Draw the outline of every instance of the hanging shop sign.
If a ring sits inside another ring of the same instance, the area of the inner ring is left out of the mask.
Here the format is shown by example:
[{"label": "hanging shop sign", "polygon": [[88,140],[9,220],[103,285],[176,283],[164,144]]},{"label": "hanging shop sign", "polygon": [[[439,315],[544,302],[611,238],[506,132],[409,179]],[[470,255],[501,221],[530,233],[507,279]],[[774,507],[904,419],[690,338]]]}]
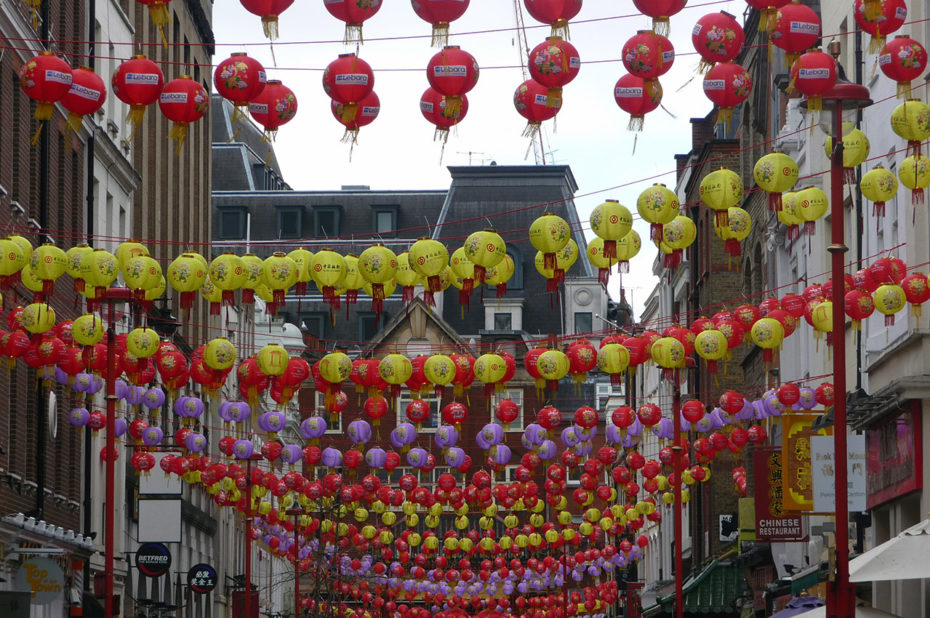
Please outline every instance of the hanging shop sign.
[{"label": "hanging shop sign", "polygon": [[144,543],[138,549],[136,555],[136,565],[139,571],[144,575],[150,577],[158,577],[168,572],[172,562],[171,554],[167,546],[161,543]]},{"label": "hanging shop sign", "polygon": [[778,447],[759,447],[753,451],[754,463],[753,470],[754,474],[756,535],[760,541],[799,541],[804,539],[800,515],[786,515],[784,507],[783,492],[783,484],[784,468],[782,460],[782,449]]},{"label": "hanging shop sign", "polygon": [[56,562],[48,558],[33,558],[23,562],[15,576],[15,587],[17,591],[29,592],[31,596],[31,604],[36,605],[45,605],[62,598],[65,584],[65,579],[62,570]]},{"label": "hanging shop sign", "polygon": [[910,407],[868,429],[866,433],[866,445],[868,454],[866,483],[867,489],[867,507],[871,509],[883,503],[908,493],[922,488],[922,464],[921,422],[918,402],[912,402]]},{"label": "hanging shop sign", "polygon": [[[835,513],[835,480],[834,439],[830,436],[812,436],[810,440],[811,447],[814,511],[820,513]],[[866,452],[864,435],[849,435],[847,441],[847,459],[848,511],[853,512],[861,512],[866,510]]]},{"label": "hanging shop sign", "polygon": [[217,574],[215,570],[211,565],[202,563],[192,566],[188,573],[187,578],[188,585],[195,593],[202,594],[209,593],[216,587],[217,579]]},{"label": "hanging shop sign", "polygon": [[810,438],[815,435],[826,435],[827,431],[814,431],[811,426],[821,415],[804,415],[791,414],[783,416],[782,450],[782,460],[784,467],[783,482],[783,506],[786,511],[814,511],[811,448]]}]

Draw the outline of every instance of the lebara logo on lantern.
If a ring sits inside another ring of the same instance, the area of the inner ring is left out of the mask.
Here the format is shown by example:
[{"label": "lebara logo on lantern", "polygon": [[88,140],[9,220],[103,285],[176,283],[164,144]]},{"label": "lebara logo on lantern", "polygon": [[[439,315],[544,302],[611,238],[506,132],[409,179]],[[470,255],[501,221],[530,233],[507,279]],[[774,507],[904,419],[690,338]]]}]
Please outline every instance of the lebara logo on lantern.
[{"label": "lebara logo on lantern", "polygon": [[369,76],[366,74],[341,74],[336,76],[336,84],[347,85],[367,85],[369,81]]},{"label": "lebara logo on lantern", "polygon": [[45,70],[45,78],[47,82],[54,82],[64,84],[71,84],[73,79],[71,74],[64,73],[59,71],[51,70]]},{"label": "lebara logo on lantern", "polygon": [[464,77],[467,73],[467,68],[463,65],[438,65],[433,68],[434,77]]},{"label": "lebara logo on lantern", "polygon": [[703,85],[704,90],[713,90],[713,91],[725,89],[725,80],[721,79],[714,79],[712,80],[704,80]]},{"label": "lebara logo on lantern", "polygon": [[433,113],[434,109],[434,106],[432,102],[424,101],[421,100],[420,105],[421,111],[425,113]]},{"label": "lebara logo on lantern", "polygon": [[255,103],[253,102],[249,104],[249,109],[250,113],[257,114],[268,114],[268,105],[263,103]]},{"label": "lebara logo on lantern", "polygon": [[160,77],[158,74],[144,73],[127,73],[125,76],[125,83],[130,84],[136,84],[155,85],[160,81]]},{"label": "lebara logo on lantern", "polygon": [[98,101],[101,95],[100,91],[76,84],[72,84],[69,93],[81,98],[93,101]]},{"label": "lebara logo on lantern", "polygon": [[615,90],[615,97],[624,98],[641,98],[643,95],[643,87],[616,87]]},{"label": "lebara logo on lantern", "polygon": [[800,68],[798,79],[829,79],[830,75],[830,71],[829,68]]},{"label": "lebara logo on lantern", "polygon": [[160,96],[160,103],[166,104],[187,103],[188,99],[187,93],[181,92],[174,92],[172,93],[162,93]]},{"label": "lebara logo on lantern", "polygon": [[816,23],[792,21],[790,24],[790,32],[793,33],[818,35],[820,30],[819,24]]}]

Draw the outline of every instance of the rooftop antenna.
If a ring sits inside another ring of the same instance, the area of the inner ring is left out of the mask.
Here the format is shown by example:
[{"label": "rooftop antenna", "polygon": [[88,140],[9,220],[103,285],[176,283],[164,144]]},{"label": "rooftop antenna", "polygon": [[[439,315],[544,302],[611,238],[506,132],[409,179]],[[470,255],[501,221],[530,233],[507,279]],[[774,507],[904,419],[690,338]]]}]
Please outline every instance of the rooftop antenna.
[{"label": "rooftop antenna", "polygon": [[[457,154],[467,154],[469,159],[469,166],[473,165],[473,159],[474,155],[483,155],[487,153],[475,151],[458,151]],[[485,159],[480,159],[481,162]]]},{"label": "rooftop antenna", "polygon": [[[523,15],[523,3],[519,0],[513,0],[514,12],[515,16],[517,36],[522,38],[522,49],[517,45],[519,51],[520,63],[523,79],[526,80],[530,78],[526,64],[531,48],[529,47]],[[533,151],[536,165],[546,165],[546,155],[542,140],[542,128],[540,131],[534,132],[531,138],[531,142],[527,152],[527,157],[531,148]]]}]

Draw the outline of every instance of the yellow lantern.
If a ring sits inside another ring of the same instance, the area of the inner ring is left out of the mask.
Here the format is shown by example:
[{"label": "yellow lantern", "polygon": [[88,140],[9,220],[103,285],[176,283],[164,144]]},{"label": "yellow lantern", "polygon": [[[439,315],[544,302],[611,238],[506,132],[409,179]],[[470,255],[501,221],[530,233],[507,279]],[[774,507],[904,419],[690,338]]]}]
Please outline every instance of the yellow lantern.
[{"label": "yellow lantern", "polygon": [[568,242],[571,236],[571,231],[567,221],[552,213],[545,213],[531,224],[529,231],[530,243],[543,255],[546,268],[551,269],[556,269],[556,252],[560,251]]},{"label": "yellow lantern", "polygon": [[[452,283],[460,290],[459,299],[459,303],[462,309],[462,316],[464,320],[465,309],[469,306],[470,295],[474,289],[475,279],[475,264],[467,257],[464,247],[460,247],[454,251],[450,259],[450,267],[453,274]],[[457,282],[460,281],[461,285]]]},{"label": "yellow lantern", "polygon": [[334,385],[337,385],[348,379],[353,369],[353,365],[352,360],[344,353],[339,351],[326,354],[320,361],[319,366],[320,375],[328,382]]},{"label": "yellow lantern", "polygon": [[385,284],[393,280],[397,267],[397,258],[395,253],[380,243],[373,245],[362,252],[358,259],[358,268],[364,279],[370,284],[372,301],[372,308],[376,315],[380,315],[383,309],[383,300],[390,294],[385,294]]},{"label": "yellow lantern", "polygon": [[157,299],[161,298],[167,288],[167,282],[164,276],[159,275],[157,283],[151,287],[145,290],[144,300],[146,303],[150,303]]},{"label": "yellow lantern", "polygon": [[264,346],[259,352],[257,359],[260,371],[268,376],[275,377],[283,375],[287,368],[290,358],[286,349],[277,344],[270,344]]},{"label": "yellow lantern", "polygon": [[901,164],[898,171],[898,175],[901,182],[905,187],[911,190],[913,206],[924,202],[924,189],[930,186],[930,159],[919,154],[908,156]]},{"label": "yellow lantern", "polygon": [[231,368],[235,364],[237,357],[237,351],[235,345],[226,338],[219,337],[213,339],[208,342],[205,348],[203,357],[205,365],[209,368],[218,371],[224,371]]},{"label": "yellow lantern", "polygon": [[409,260],[409,254],[406,252],[397,255],[397,264],[394,279],[396,283],[402,287],[402,299],[404,303],[411,302],[415,296],[415,287],[423,282],[422,278],[417,271],[411,268]]},{"label": "yellow lantern", "polygon": [[717,362],[726,357],[728,350],[728,342],[726,337],[721,331],[714,329],[700,331],[696,336],[694,342],[695,350],[698,355],[706,361],[709,374],[717,374]]},{"label": "yellow lantern", "polygon": [[809,187],[796,193],[794,205],[796,214],[805,222],[805,230],[808,235],[812,235],[816,232],[815,222],[825,215],[829,207],[829,201],[827,195],[820,189],[816,187]]},{"label": "yellow lantern", "polygon": [[456,367],[454,361],[449,357],[443,354],[434,354],[428,358],[424,364],[423,371],[426,378],[434,387],[437,396],[442,397],[444,393],[444,387],[452,383],[456,375]]},{"label": "yellow lantern", "polygon": [[485,279],[485,270],[498,264],[506,254],[506,246],[501,236],[493,228],[472,233],[468,236],[463,246],[465,255],[474,265],[474,278],[478,285],[483,284]]},{"label": "yellow lantern", "polygon": [[[586,257],[591,265],[598,269],[599,282],[605,285],[609,282],[609,278],[612,267],[616,260],[612,258],[605,257],[604,252],[604,245],[606,241],[601,238],[595,238],[587,243]],[[613,249],[616,251],[616,242]]]},{"label": "yellow lantern", "polygon": [[[850,130],[843,129],[843,165],[845,173],[846,184],[855,185],[855,168],[865,162],[870,152],[870,143],[865,133],[853,126]],[[828,136],[825,142],[825,150],[827,157],[832,156],[833,148],[832,137]]]},{"label": "yellow lantern", "polygon": [[496,297],[500,299],[506,295],[507,287],[507,283],[513,276],[515,272],[515,265],[513,259],[507,254],[502,261],[493,267],[486,269],[486,275],[485,284],[496,287]]},{"label": "yellow lantern", "polygon": [[[333,292],[333,297],[345,295],[347,304],[354,304],[357,302],[358,292],[367,283],[358,269],[358,258],[353,254],[347,254],[343,259],[345,269],[343,278],[339,288]],[[320,287],[318,281],[316,286]]]},{"label": "yellow lantern", "polygon": [[286,255],[293,260],[297,266],[296,294],[303,297],[307,292],[307,283],[313,281],[311,270],[311,266],[313,253],[306,249],[302,248],[297,248]]},{"label": "yellow lantern", "polygon": [[143,244],[131,239],[120,244],[117,248],[115,255],[119,263],[120,269],[124,269],[127,263],[134,257],[146,256],[150,256],[149,250]]},{"label": "yellow lantern", "polygon": [[[395,280],[390,280],[383,285],[383,290],[382,294],[384,299],[392,297],[396,291],[397,284]],[[362,288],[366,295],[374,301],[375,295],[373,288],[373,283],[365,282]]]},{"label": "yellow lantern", "polygon": [[621,383],[621,374],[628,368],[630,360],[630,351],[624,346],[617,343],[608,343],[600,348],[597,353],[597,364],[599,369],[610,376],[611,384],[618,385]]},{"label": "yellow lantern", "polygon": [[87,346],[94,345],[102,340],[105,334],[103,323],[100,317],[94,314],[83,314],[74,320],[72,326],[72,337],[74,341],[80,345]]},{"label": "yellow lantern", "polygon": [[902,287],[896,284],[885,284],[878,287],[873,294],[874,308],[885,316],[885,326],[893,326],[895,322],[895,314],[902,310],[905,306],[906,302],[906,296]]},{"label": "yellow lantern", "polygon": [[651,235],[653,239],[662,239],[662,227],[673,220],[679,213],[680,204],[677,195],[663,184],[658,183],[640,193],[637,201],[637,209],[641,217],[651,224]]},{"label": "yellow lantern", "polygon": [[428,238],[420,238],[409,248],[410,267],[426,280],[426,287],[429,292],[434,293],[440,291],[442,271],[448,266],[449,258],[448,250],[441,242]]},{"label": "yellow lantern", "polygon": [[930,137],[930,106],[918,99],[908,99],[896,107],[891,116],[891,125],[894,132],[902,138],[908,141],[908,155],[915,154],[920,154],[920,145]]},{"label": "yellow lantern", "polygon": [[537,370],[542,378],[548,381],[549,390],[554,392],[558,390],[558,382],[567,375],[570,369],[570,362],[568,358],[562,351],[554,349],[549,349],[538,356],[536,363]]},{"label": "yellow lantern", "polygon": [[833,330],[833,303],[830,301],[821,301],[811,311],[811,323],[815,331],[815,336],[819,339],[825,333],[831,333]]},{"label": "yellow lantern", "polygon": [[547,291],[552,293],[557,291],[559,282],[564,281],[565,274],[577,260],[579,253],[578,247],[574,240],[571,238],[564,248],[557,252],[556,267],[555,269],[546,268],[544,255],[540,252],[537,252],[534,262],[537,271],[547,279]]},{"label": "yellow lantern", "polygon": [[500,382],[505,376],[507,372],[507,368],[506,363],[502,357],[497,354],[490,353],[481,355],[477,358],[473,367],[474,374],[477,379],[485,384],[485,392],[486,396],[490,397],[494,390],[501,390]]},{"label": "yellow lantern", "polygon": [[796,204],[797,192],[790,191],[782,194],[782,208],[776,214],[778,221],[788,227],[787,236],[789,243],[801,235],[799,227],[804,222],[796,212]]},{"label": "yellow lantern", "polygon": [[663,369],[663,379],[673,379],[675,371],[685,367],[686,363],[686,353],[684,345],[677,339],[672,337],[661,337],[654,342],[651,349],[651,357],[656,364]]},{"label": "yellow lantern", "polygon": [[116,279],[119,273],[119,266],[117,258],[112,254],[101,249],[97,249],[83,259],[82,264],[86,263],[89,269],[86,275],[85,280],[91,284],[94,290],[94,297],[99,299],[105,294],[106,290]]},{"label": "yellow lantern", "polygon": [[20,278],[23,285],[31,291],[40,296],[44,295],[44,283],[38,276],[32,267],[28,262],[20,271]]},{"label": "yellow lantern", "polygon": [[413,371],[412,362],[405,356],[397,353],[387,355],[379,362],[378,369],[379,374],[384,381],[391,385],[391,395],[395,398],[399,395],[401,386],[412,376]]},{"label": "yellow lantern", "polygon": [[738,207],[729,208],[728,215],[728,225],[725,227],[715,226],[715,233],[724,241],[725,250],[731,258],[741,256],[741,242],[748,236],[751,231],[751,219],[747,211]]},{"label": "yellow lantern", "polygon": [[665,267],[672,269],[677,268],[680,263],[683,252],[686,249],[693,243],[696,238],[697,232],[694,222],[688,217],[679,215],[663,227],[662,234],[663,242],[672,250],[665,261]]},{"label": "yellow lantern", "polygon": [[241,285],[242,291],[242,304],[253,304],[255,293],[259,286],[264,285],[264,264],[262,259],[252,253],[247,253],[240,258],[243,266],[244,279]]},{"label": "yellow lantern", "polygon": [[781,208],[781,194],[793,188],[797,181],[799,173],[797,163],[789,156],[779,151],[774,151],[758,159],[752,172],[757,185],[769,194],[769,210],[777,210]]},{"label": "yellow lantern", "polygon": [[30,241],[23,237],[18,235],[10,235],[8,238],[19,246],[24,256],[24,264],[30,262],[33,249],[33,247]]},{"label": "yellow lantern", "polygon": [[710,173],[703,178],[699,187],[701,202],[716,212],[716,226],[728,226],[728,209],[739,205],[743,198],[744,188],[742,180],[739,174],[725,167],[723,167]]},{"label": "yellow lantern", "polygon": [[592,230],[602,242],[602,257],[609,260],[617,259],[617,242],[632,231],[632,217],[628,209],[617,201],[608,199],[593,210],[589,220]]},{"label": "yellow lantern", "polygon": [[46,333],[54,327],[56,322],[56,314],[54,310],[50,305],[43,303],[33,303],[26,306],[20,316],[19,321],[25,330],[33,334],[39,334]]},{"label": "yellow lantern", "polygon": [[207,275],[206,270],[192,253],[183,253],[172,261],[167,270],[166,277],[167,281],[175,291],[180,292],[180,305],[182,309],[189,310],[193,305],[194,295],[203,285]]},{"label": "yellow lantern", "polygon": [[[348,259],[336,252],[325,248],[313,255],[310,264],[310,274],[326,301],[333,304],[336,295],[336,290],[340,287],[347,284],[347,268],[349,263]],[[357,258],[352,256],[352,263],[355,267],[353,284],[358,282],[356,278],[360,278],[361,273],[357,270]],[[348,288],[357,291],[361,286],[360,281],[358,287]]]},{"label": "yellow lantern", "polygon": [[155,355],[158,351],[161,343],[160,335],[154,330],[150,328],[137,328],[128,333],[126,343],[127,350],[138,358],[148,358]]},{"label": "yellow lantern", "polygon": [[208,301],[210,315],[219,315],[222,301],[223,300],[222,291],[216,287],[212,280],[208,278],[206,278],[200,290],[200,293],[203,298]]},{"label": "yellow lantern", "polygon": [[233,304],[235,299],[235,290],[240,289],[247,279],[246,267],[241,258],[230,252],[225,252],[212,260],[209,269],[209,277],[216,288],[220,290],[223,304]]},{"label": "yellow lantern", "polygon": [[6,286],[6,279],[14,275],[18,272],[26,265],[27,261],[25,255],[20,246],[8,237],[7,239],[0,239],[0,283]]},{"label": "yellow lantern", "polygon": [[53,244],[47,243],[37,248],[32,254],[31,259],[31,265],[34,272],[43,283],[42,292],[45,295],[50,295],[54,289],[54,282],[65,272],[67,264],[65,252]]},{"label": "yellow lantern", "polygon": [[276,316],[278,308],[284,305],[286,293],[296,283],[298,272],[297,264],[282,252],[276,252],[264,260],[263,265],[264,282],[272,292],[273,298],[271,304],[272,313]]},{"label": "yellow lantern", "polygon": [[873,169],[863,175],[859,185],[862,195],[873,202],[873,216],[884,217],[885,213],[885,204],[894,198],[898,190],[898,180],[894,174],[880,165],[876,165]]},{"label": "yellow lantern", "polygon": [[[82,263],[83,258],[93,252],[93,248],[84,243],[78,245],[69,249],[66,253],[66,272],[74,281],[74,290],[78,292],[83,291],[86,273],[89,268]],[[0,274],[2,274],[4,260],[0,260]],[[0,240],[0,250],[2,250],[4,240]]]},{"label": "yellow lantern", "polygon": [[766,363],[770,363],[773,358],[773,350],[778,349],[783,341],[785,334],[784,328],[780,322],[773,318],[763,317],[755,322],[751,328],[750,335],[755,345],[763,349],[763,359]]},{"label": "yellow lantern", "polygon": [[617,246],[617,257],[619,265],[619,273],[625,273],[629,272],[629,261],[633,259],[640,251],[642,244],[640,236],[635,230],[631,230],[628,234],[618,241]]},{"label": "yellow lantern", "polygon": [[121,268],[122,275],[127,286],[134,292],[138,299],[144,299],[145,291],[157,286],[162,278],[162,273],[161,268],[157,261],[148,256],[140,255],[128,259],[126,263]]}]

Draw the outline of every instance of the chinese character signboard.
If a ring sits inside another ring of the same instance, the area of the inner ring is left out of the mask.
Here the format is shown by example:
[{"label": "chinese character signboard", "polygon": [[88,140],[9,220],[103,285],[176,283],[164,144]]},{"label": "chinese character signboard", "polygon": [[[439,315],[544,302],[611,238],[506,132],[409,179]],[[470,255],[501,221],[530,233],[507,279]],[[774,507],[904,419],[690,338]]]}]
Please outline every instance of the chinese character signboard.
[{"label": "chinese character signboard", "polygon": [[922,488],[922,461],[921,438],[920,401],[914,401],[910,407],[868,429],[866,433],[866,443],[868,455],[867,466],[867,507],[871,509],[887,501]]},{"label": "chinese character signboard", "polygon": [[[830,436],[812,436],[810,440],[812,457],[812,470],[814,511],[820,513],[835,513],[835,481],[834,438]],[[849,435],[847,439],[847,460],[848,510],[852,512],[861,512],[866,510],[866,455],[864,435]]]},{"label": "chinese character signboard", "polygon": [[814,507],[811,462],[811,436],[821,433],[813,430],[812,425],[821,415],[785,414],[782,418],[782,450],[784,470],[783,480],[784,508],[788,511],[812,511]]},{"label": "chinese character signboard", "polygon": [[786,516],[784,508],[783,483],[784,471],[781,448],[777,447],[761,447],[754,450],[753,455],[754,459],[753,463],[755,498],[756,537],[761,541],[795,541],[804,539],[800,516]]}]

